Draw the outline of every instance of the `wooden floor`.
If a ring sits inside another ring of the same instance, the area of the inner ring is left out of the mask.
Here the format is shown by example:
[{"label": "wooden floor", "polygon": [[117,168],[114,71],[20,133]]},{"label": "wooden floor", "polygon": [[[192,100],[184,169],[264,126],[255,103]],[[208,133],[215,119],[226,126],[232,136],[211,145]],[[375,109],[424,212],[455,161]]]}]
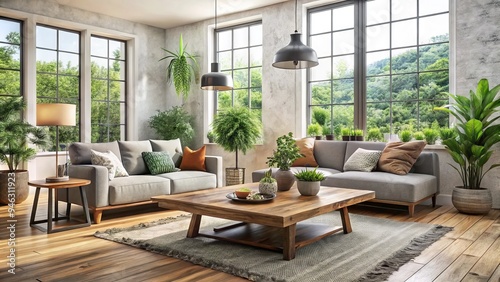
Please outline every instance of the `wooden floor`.
[{"label": "wooden floor", "polygon": [[[93,233],[98,230],[102,231],[112,227],[125,227],[170,216],[177,216],[179,212],[160,209],[152,205],[131,210],[104,213],[102,223],[92,226],[48,235],[34,228],[29,227],[29,219],[33,197],[16,206],[15,214],[16,270],[14,275],[7,272],[5,260],[10,248],[7,239],[10,235],[7,225],[8,206],[0,206],[1,219],[0,224],[0,281],[222,281],[226,282],[247,280],[179,260],[152,253],[146,251],[93,237]],[[432,208],[428,206],[417,206],[414,218],[408,218],[406,209],[389,209],[377,207],[358,206],[351,208],[351,212],[366,215],[403,221],[415,221],[452,226],[454,230],[428,248],[419,256],[402,267],[390,277],[389,281],[481,281],[500,282],[500,210],[492,210],[487,216],[474,216],[459,214],[451,205]],[[43,218],[46,214],[46,195],[41,195],[38,218]],[[80,208],[76,206],[74,213],[81,213]],[[64,206],[61,202],[60,212],[64,210]]]}]

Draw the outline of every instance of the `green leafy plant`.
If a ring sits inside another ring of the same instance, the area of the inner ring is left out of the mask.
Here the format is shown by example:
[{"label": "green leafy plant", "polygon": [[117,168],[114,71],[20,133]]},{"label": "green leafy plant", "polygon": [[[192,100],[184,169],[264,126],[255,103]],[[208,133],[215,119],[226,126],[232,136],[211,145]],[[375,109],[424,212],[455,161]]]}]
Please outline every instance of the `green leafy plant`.
[{"label": "green leafy plant", "polygon": [[407,142],[411,141],[412,137],[412,131],[410,130],[402,130],[399,135],[400,140],[403,142]]},{"label": "green leafy plant", "polygon": [[214,132],[211,130],[209,130],[207,134],[207,137],[210,143],[212,143],[216,142],[216,136],[215,132]]},{"label": "green leafy plant", "polygon": [[298,172],[294,173],[295,176],[298,180],[303,181],[321,181],[325,179],[325,177],[323,173],[319,172],[317,172],[317,167],[313,170],[307,170],[307,168]]},{"label": "green leafy plant", "polygon": [[414,133],[413,136],[415,140],[425,140],[425,136],[423,132],[422,131],[418,131]]},{"label": "green leafy plant", "polygon": [[459,174],[463,184],[463,188],[470,189],[480,189],[482,180],[484,175],[496,167],[500,167],[500,163],[492,164],[488,169],[484,169],[484,167],[494,152],[493,146],[500,143],[500,125],[497,121],[500,117],[500,98],[496,97],[500,90],[500,84],[490,89],[488,80],[482,78],[478,83],[476,92],[470,91],[469,97],[450,94],[447,95],[456,103],[440,107],[434,109],[447,112],[456,118],[456,128],[457,137],[442,141],[453,160],[458,166],[451,165]]},{"label": "green leafy plant", "polygon": [[354,134],[351,134],[351,129],[349,128],[342,128],[341,131],[342,136],[350,136]]},{"label": "green leafy plant", "polygon": [[179,50],[176,52],[168,50],[161,48],[170,55],[168,55],[160,59],[161,60],[171,59],[167,68],[167,82],[170,83],[173,81],[176,92],[178,96],[182,96],[185,98],[187,98],[190,92],[191,85],[193,76],[196,76],[199,68],[195,56],[191,55],[186,51],[187,45],[183,45],[183,38],[181,33],[179,41]]},{"label": "green leafy plant", "polygon": [[231,152],[236,152],[236,168],[238,168],[238,151],[242,151],[244,154],[256,144],[261,138],[262,125],[259,117],[252,111],[245,107],[233,107],[216,115],[212,124],[212,131],[217,135],[216,142],[225,150]]},{"label": "green leafy plant", "polygon": [[268,157],[268,161],[265,163],[272,167],[277,167],[283,170],[289,170],[294,161],[303,156],[300,152],[299,148],[296,144],[296,142],[293,137],[293,135],[290,131],[288,134],[278,137],[276,141],[277,145],[277,149],[273,151],[273,155],[270,157]]},{"label": "green leafy plant", "polygon": [[367,139],[369,141],[379,141],[383,140],[383,135],[380,130],[379,128],[372,128],[368,130]]},{"label": "green leafy plant", "polygon": [[275,183],[276,181],[276,179],[272,177],[272,169],[270,168],[269,170],[265,172],[264,177],[258,182],[263,183]]},{"label": "green leafy plant", "polygon": [[46,148],[49,144],[49,140],[47,132],[42,127],[41,129],[21,120],[21,113],[26,107],[24,100],[20,97],[0,97],[0,162],[5,163],[8,167],[9,172],[15,172],[20,164],[33,158],[37,154],[36,149],[28,146],[29,142],[41,148]]},{"label": "green leafy plant", "polygon": [[437,139],[438,139],[439,133],[437,130],[430,128],[426,128],[422,130],[425,137],[425,141],[430,145],[434,145]]},{"label": "green leafy plant", "polygon": [[442,141],[453,138],[456,138],[457,134],[455,129],[453,128],[440,128],[439,130],[439,134],[440,138]]},{"label": "green leafy plant", "polygon": [[185,145],[189,145],[194,135],[194,131],[192,125],[192,117],[180,106],[176,106],[166,111],[157,111],[157,114],[149,118],[149,126],[154,129],[156,133],[159,137],[163,139],[168,140],[179,138],[181,140],[181,144]]},{"label": "green leafy plant", "polygon": [[320,124],[316,123],[311,123],[307,128],[307,134],[310,136],[321,136],[323,132],[322,127]]},{"label": "green leafy plant", "polygon": [[362,136],[364,135],[364,131],[361,129],[355,129],[354,132],[354,136]]}]

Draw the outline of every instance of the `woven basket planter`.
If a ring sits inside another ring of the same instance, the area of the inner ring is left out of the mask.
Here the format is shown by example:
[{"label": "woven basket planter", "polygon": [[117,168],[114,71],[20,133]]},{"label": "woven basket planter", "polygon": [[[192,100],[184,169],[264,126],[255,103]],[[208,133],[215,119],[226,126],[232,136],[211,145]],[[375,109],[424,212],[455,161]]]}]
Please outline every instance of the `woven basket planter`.
[{"label": "woven basket planter", "polygon": [[226,168],[226,186],[242,184],[244,183],[245,175],[245,168]]},{"label": "woven basket planter", "polygon": [[492,206],[492,198],[490,190],[486,189],[466,189],[458,187],[455,187],[452,193],[452,200],[453,204],[458,211],[462,213],[471,214],[486,214],[491,210]]}]

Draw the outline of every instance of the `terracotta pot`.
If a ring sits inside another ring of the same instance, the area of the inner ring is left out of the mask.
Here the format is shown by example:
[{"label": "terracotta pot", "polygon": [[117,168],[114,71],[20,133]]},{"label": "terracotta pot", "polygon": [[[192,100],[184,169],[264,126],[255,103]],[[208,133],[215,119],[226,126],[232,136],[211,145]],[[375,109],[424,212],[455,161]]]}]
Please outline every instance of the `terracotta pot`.
[{"label": "terracotta pot", "polygon": [[318,194],[320,189],[320,181],[303,181],[297,180],[297,187],[301,195],[308,196],[314,196]]},{"label": "terracotta pot", "polygon": [[27,170],[19,170],[12,172],[12,173],[6,170],[2,170],[0,173],[0,204],[9,204],[10,200],[13,196],[9,197],[9,195],[15,195],[15,204],[19,204],[23,202],[28,198],[29,192],[28,179],[29,181],[29,174]]},{"label": "terracotta pot", "polygon": [[277,182],[277,187],[279,191],[288,191],[293,185],[295,181],[295,177],[293,173],[289,170],[283,170],[279,169],[275,174],[275,178]]},{"label": "terracotta pot", "polygon": [[454,206],[459,212],[469,214],[486,214],[491,210],[492,206],[492,198],[490,190],[484,188],[478,189],[465,189],[461,187],[454,187],[452,194],[452,201]]}]

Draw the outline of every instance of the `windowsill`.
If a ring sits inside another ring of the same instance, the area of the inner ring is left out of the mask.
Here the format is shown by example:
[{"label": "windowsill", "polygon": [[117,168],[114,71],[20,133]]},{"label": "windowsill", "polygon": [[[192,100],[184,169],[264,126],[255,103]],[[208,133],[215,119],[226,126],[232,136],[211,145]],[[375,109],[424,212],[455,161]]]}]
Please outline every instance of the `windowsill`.
[{"label": "windowsill", "polygon": [[[37,152],[36,157],[42,157],[55,156],[57,152],[53,151],[48,152],[45,151],[41,152]],[[59,150],[58,155],[65,155],[68,153],[65,151],[60,151]]]},{"label": "windowsill", "polygon": [[437,144],[433,145],[426,145],[424,149],[431,150],[444,150],[446,149],[445,145]]}]

